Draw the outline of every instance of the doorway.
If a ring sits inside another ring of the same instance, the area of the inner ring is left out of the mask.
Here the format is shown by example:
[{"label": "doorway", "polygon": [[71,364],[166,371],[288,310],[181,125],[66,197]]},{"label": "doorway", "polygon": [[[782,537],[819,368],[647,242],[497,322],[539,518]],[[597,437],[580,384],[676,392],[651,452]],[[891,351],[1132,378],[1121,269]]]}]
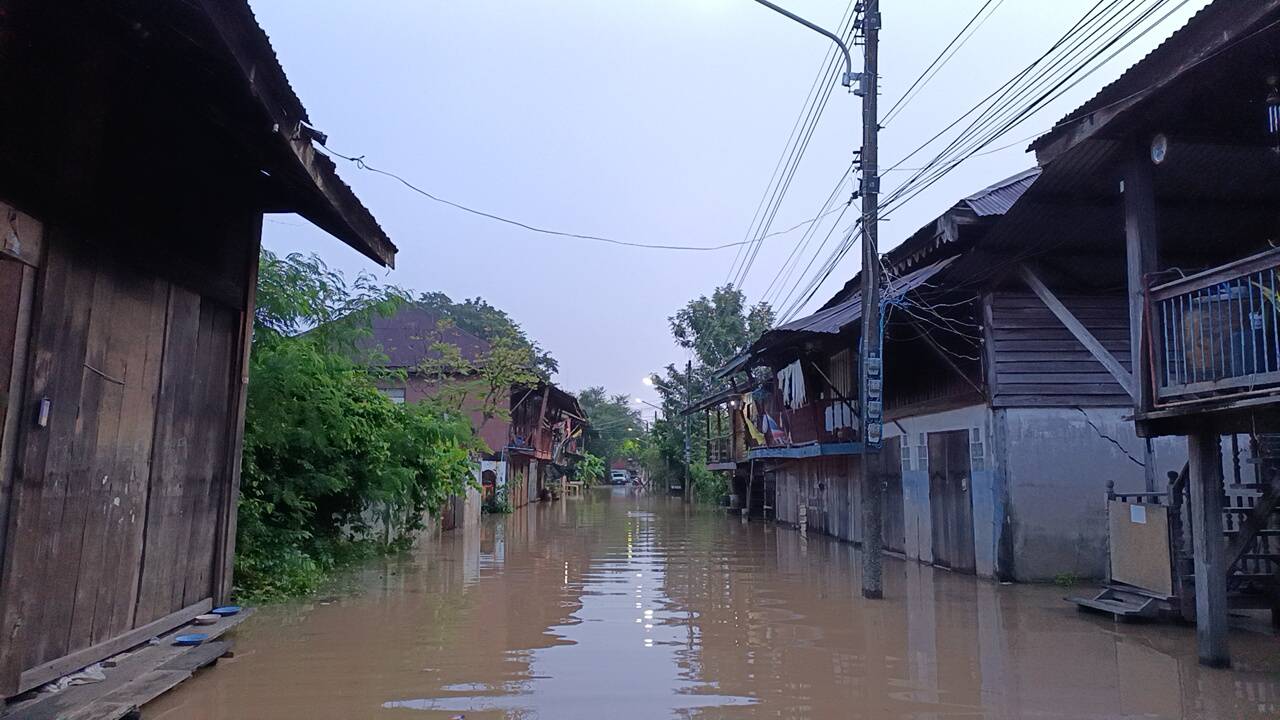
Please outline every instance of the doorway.
[{"label": "doorway", "polygon": [[976,571],[970,474],[969,439],[968,429],[928,434],[929,492],[932,523],[932,541],[934,564],[961,572],[972,573]]}]

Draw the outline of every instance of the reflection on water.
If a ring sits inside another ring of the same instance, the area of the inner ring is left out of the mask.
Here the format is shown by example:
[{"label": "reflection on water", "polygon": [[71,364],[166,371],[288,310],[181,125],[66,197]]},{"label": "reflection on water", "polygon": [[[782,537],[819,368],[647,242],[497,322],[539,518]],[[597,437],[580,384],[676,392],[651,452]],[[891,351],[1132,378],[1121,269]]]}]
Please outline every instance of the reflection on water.
[{"label": "reflection on water", "polygon": [[642,497],[623,489],[602,489],[584,497],[532,508],[435,539],[412,557],[368,566],[329,599],[262,610],[239,631],[236,654],[148,708],[150,718],[599,718],[1135,718],[1273,718],[1280,715],[1280,640],[1250,633],[1233,633],[1234,671],[1203,670],[1195,660],[1193,630],[1182,627],[1123,625],[1074,612],[1055,587],[1004,587],[907,562],[886,562],[886,600],[874,603],[860,598],[858,552],[847,544],[683,507],[678,499]]}]

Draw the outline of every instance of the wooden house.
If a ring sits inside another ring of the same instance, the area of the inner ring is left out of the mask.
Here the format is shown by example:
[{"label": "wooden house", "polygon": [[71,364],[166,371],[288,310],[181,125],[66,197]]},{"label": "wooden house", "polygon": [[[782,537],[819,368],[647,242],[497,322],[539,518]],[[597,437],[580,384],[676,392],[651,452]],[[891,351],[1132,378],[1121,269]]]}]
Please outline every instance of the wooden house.
[{"label": "wooden house", "polygon": [[587,419],[575,396],[550,383],[541,382],[531,387],[513,388],[511,395],[509,438],[504,448],[505,472],[504,483],[508,498],[513,507],[519,507],[537,500],[542,489],[551,489],[553,483],[562,478],[580,455]]},{"label": "wooden house", "polygon": [[1063,256],[1043,269],[1049,288],[1084,275],[1125,293],[1125,332],[1136,361],[1110,371],[1126,387],[1137,435],[1185,444],[1188,462],[1167,481],[1157,473],[1143,493],[1113,492],[1110,497],[1112,584],[1091,605],[1122,616],[1162,606],[1197,622],[1200,661],[1214,666],[1229,663],[1226,626],[1229,608],[1271,608],[1273,622],[1280,622],[1280,409],[1280,249],[1280,56],[1280,1],[1210,3],[1169,39],[1032,144],[1044,173],[990,238],[997,253],[1032,235],[1038,248],[1063,247]]},{"label": "wooden house", "polygon": [[47,2],[16,0],[0,7],[0,238],[0,639],[0,697],[12,696],[170,630],[228,598],[231,588],[247,365],[263,213],[297,212],[379,264],[391,266],[396,249],[312,141],[317,134],[245,0],[173,2]]},{"label": "wooden house", "polygon": [[[991,252],[988,240],[1026,191],[1040,183],[1037,169],[1013,176],[960,201],[886,255],[887,280],[882,305],[887,320],[883,352],[884,447],[864,454],[857,405],[857,347],[862,305],[857,276],[817,312],[772,329],[727,371],[741,373],[754,366],[768,370],[765,383],[741,399],[754,405],[742,418],[754,417],[746,451],[749,513],[760,509],[778,521],[860,542],[864,482],[879,480],[884,491],[883,542],[886,550],[957,571],[1024,581],[1051,580],[1058,576],[1101,577],[1106,573],[1106,484],[1138,492],[1144,488],[1143,445],[1127,421],[1131,401],[1122,386],[1055,313],[1054,307],[1067,306],[1127,364],[1124,294],[1079,281],[1066,292],[1043,296],[1032,290],[1008,254]],[[1176,470],[1185,458],[1172,446],[1156,462]]]}]

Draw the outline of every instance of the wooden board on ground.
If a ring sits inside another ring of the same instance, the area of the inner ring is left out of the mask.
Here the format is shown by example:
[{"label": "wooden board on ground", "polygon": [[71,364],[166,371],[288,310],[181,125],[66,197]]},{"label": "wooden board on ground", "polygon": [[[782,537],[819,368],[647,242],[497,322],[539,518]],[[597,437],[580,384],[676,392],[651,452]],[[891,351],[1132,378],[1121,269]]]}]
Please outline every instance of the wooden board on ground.
[{"label": "wooden board on ground", "polygon": [[[252,615],[252,610],[247,610],[238,615],[222,619],[216,624],[205,626],[186,625],[160,638],[159,644],[141,646],[129,652],[118,655],[108,661],[113,667],[104,667],[105,680],[90,684],[74,686],[57,693],[36,695],[0,711],[0,720],[118,720],[192,676],[195,671],[214,662],[230,650],[231,642],[217,639]],[[210,638],[203,645],[195,647],[174,646],[171,639],[177,635],[196,632],[206,634]]]}]

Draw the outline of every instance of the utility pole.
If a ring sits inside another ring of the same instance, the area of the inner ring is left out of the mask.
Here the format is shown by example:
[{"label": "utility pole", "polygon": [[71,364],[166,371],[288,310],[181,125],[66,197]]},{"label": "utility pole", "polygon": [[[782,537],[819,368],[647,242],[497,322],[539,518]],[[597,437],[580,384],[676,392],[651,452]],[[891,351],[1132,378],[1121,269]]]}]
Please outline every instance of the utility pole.
[{"label": "utility pole", "polygon": [[[690,466],[691,460],[690,415],[686,413],[684,423],[684,455],[685,467],[683,489],[683,498],[685,503],[692,503],[691,476],[691,470]],[[686,408],[692,404],[692,379],[691,375],[692,367],[691,360],[687,361],[685,382],[686,388]]]},{"label": "utility pole", "polygon": [[882,569],[882,541],[883,509],[879,451],[882,439],[883,373],[881,354],[880,262],[878,251],[878,196],[879,192],[878,159],[878,35],[881,24],[878,0],[864,0],[861,26],[864,42],[864,66],[857,92],[862,98],[863,145],[860,157],[863,248],[861,293],[862,301],[862,317],[860,361],[860,401],[862,412],[862,456],[863,564],[862,593],[865,598],[878,599],[883,596]]},{"label": "utility pole", "polygon": [[853,73],[850,52],[839,36],[767,0],[755,1],[831,39],[843,54],[846,68],[841,80],[846,87],[856,84],[855,94],[863,99],[863,136],[860,156],[863,242],[862,280],[862,337],[859,353],[859,400],[861,409],[862,433],[863,579],[863,597],[875,599],[882,598],[882,480],[878,470],[882,437],[882,421],[883,375],[880,354],[881,343],[879,298],[880,274],[877,231],[879,182],[878,169],[878,34],[881,23],[878,0],[862,0],[856,8],[861,17],[854,22],[864,41],[864,68],[861,74]]}]

